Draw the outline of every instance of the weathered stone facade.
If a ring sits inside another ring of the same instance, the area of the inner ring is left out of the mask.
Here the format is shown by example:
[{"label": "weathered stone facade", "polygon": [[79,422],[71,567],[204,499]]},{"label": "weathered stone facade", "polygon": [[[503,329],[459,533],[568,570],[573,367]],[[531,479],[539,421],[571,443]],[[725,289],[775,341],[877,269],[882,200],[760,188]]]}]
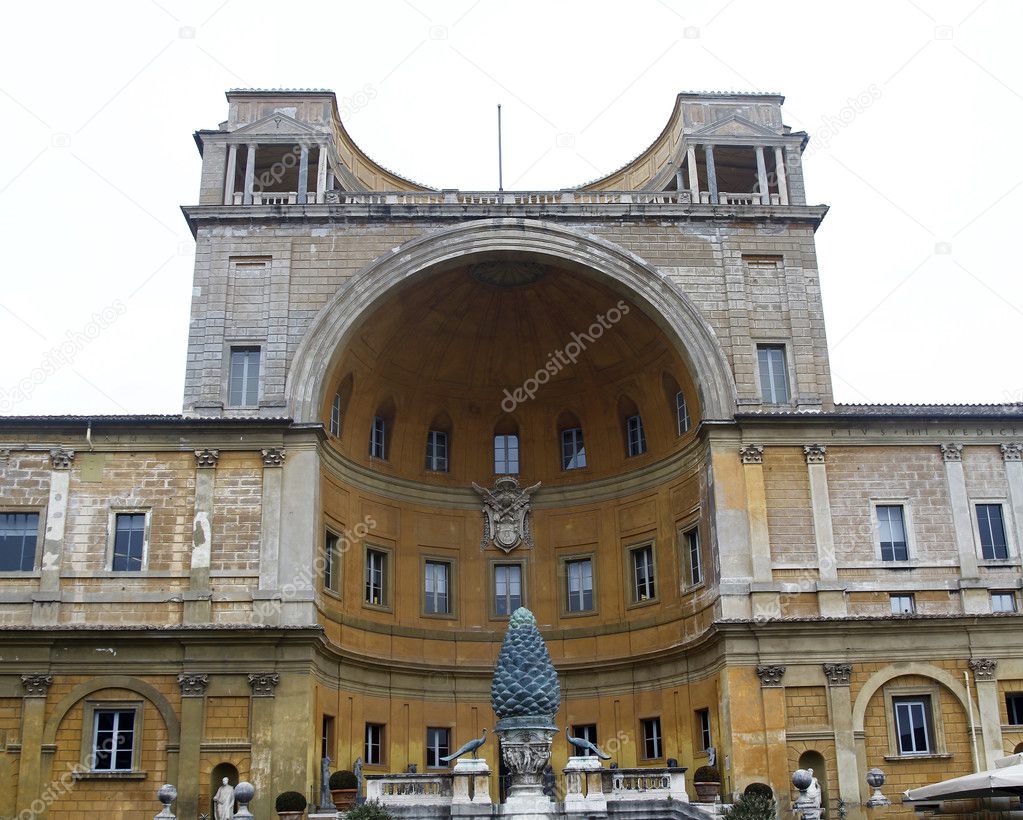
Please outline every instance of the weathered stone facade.
[{"label": "weathered stone facade", "polygon": [[[967,698],[972,701],[981,766],[1023,743],[1008,697],[1023,692],[1023,658],[1017,649],[1018,605],[1023,518],[1023,413],[1018,406],[852,406],[833,403],[813,235],[827,208],[805,204],[799,155],[806,137],[782,126],[779,96],[681,95],[667,129],[641,157],[603,180],[563,192],[434,192],[376,166],[346,136],[329,92],[230,92],[226,127],[196,134],[204,157],[199,204],[184,208],[198,244],[183,416],[7,418],[0,421],[0,514],[38,516],[32,564],[0,575],[0,816],[77,817],[94,810],[142,820],[163,781],[177,784],[179,818],[205,811],[222,775],[255,783],[257,817],[287,788],[315,797],[322,750],[343,768],[362,755],[370,773],[428,767],[427,728],[448,730],[450,750],[493,726],[489,682],[513,598],[534,611],[562,684],[558,726],[596,725],[597,740],[623,768],[677,761],[694,770],[714,747],[726,795],[761,780],[787,795],[793,768],[813,767],[832,806],[865,801],[867,769],[885,768],[891,793],[973,769]],[[502,471],[542,485],[531,497],[532,548],[480,549],[481,513],[471,482],[490,487]],[[130,766],[103,772],[92,764],[96,710],[133,711],[139,728]],[[928,749],[907,754],[898,744],[893,705],[902,697],[928,704]],[[536,282],[508,288],[471,276],[477,260],[541,264]],[[600,314],[604,330],[571,364],[544,365],[553,347],[564,348]],[[551,377],[510,411],[500,399],[545,366]],[[585,463],[564,466],[565,430],[585,433]],[[514,470],[495,463],[495,436],[515,436]],[[880,519],[899,507],[906,536],[882,538]],[[236,352],[257,355],[258,376],[230,373]],[[366,724],[380,727],[380,759],[367,755]],[[434,448],[424,453],[428,432],[444,433],[443,470]],[[991,518],[997,506],[1005,537],[989,550]],[[912,614],[894,614],[892,596],[911,596]],[[570,749],[555,742],[554,770],[563,768]],[[137,542],[118,542],[120,525],[137,527]],[[443,596],[426,570],[444,566]],[[581,561],[590,586],[571,586]],[[518,572],[517,593],[498,573]],[[497,773],[496,746],[481,749]],[[764,372],[774,354],[785,373]]]}]

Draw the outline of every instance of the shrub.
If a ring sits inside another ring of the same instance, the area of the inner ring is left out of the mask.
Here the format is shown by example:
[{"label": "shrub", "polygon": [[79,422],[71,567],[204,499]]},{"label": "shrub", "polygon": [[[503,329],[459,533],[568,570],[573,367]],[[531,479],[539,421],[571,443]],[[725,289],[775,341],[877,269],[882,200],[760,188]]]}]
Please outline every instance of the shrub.
[{"label": "shrub", "polygon": [[720,783],[721,779],[720,774],[716,768],[712,766],[701,766],[696,771],[693,777],[693,782],[715,782]]},{"label": "shrub", "polygon": [[726,810],[724,816],[730,820],[776,820],[776,808],[775,801],[757,792],[747,792],[735,804]]},{"label": "shrub", "polygon": [[370,801],[354,807],[346,812],[344,815],[345,820],[392,820],[392,816],[385,808],[375,801]]},{"label": "shrub", "polygon": [[752,782],[744,788],[743,797],[754,795],[760,796],[770,800],[774,799],[773,791],[770,785],[760,782]]},{"label": "shrub", "polygon": [[332,790],[348,790],[357,788],[358,782],[354,773],[347,770],[339,770],[331,774],[329,780],[329,788]]},{"label": "shrub", "polygon": [[307,801],[304,795],[295,791],[287,791],[277,795],[275,803],[275,808],[277,812],[289,812],[304,811],[307,806]]}]

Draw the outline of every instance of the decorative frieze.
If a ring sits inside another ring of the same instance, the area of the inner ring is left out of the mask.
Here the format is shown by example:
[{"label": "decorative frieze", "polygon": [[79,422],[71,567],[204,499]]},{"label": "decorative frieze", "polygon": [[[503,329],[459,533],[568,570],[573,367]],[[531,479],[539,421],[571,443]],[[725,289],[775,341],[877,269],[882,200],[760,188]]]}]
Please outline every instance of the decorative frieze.
[{"label": "decorative frieze", "polygon": [[852,672],[852,665],[848,663],[839,663],[827,664],[823,664],[823,670],[828,682],[829,686],[849,686]]},{"label": "decorative frieze", "polygon": [[763,464],[763,453],[764,449],[763,445],[753,444],[745,444],[738,449],[742,464]]},{"label": "decorative frieze", "polygon": [[205,695],[208,684],[208,680],[209,676],[205,674],[179,674],[178,679],[182,697],[201,697]]},{"label": "decorative frieze", "polygon": [[53,676],[49,674],[26,674],[21,676],[22,683],[25,690],[25,697],[46,697],[50,686],[53,680]]},{"label": "decorative frieze", "polygon": [[276,688],[280,681],[279,673],[259,673],[249,674],[248,678],[252,691],[252,697],[274,697]]},{"label": "decorative frieze", "polygon": [[805,457],[807,464],[825,464],[826,445],[818,444],[810,444],[803,447]]},{"label": "decorative frieze", "polygon": [[286,452],[284,448],[268,448],[262,450],[263,463],[264,467],[282,467],[285,460]]},{"label": "decorative frieze", "polygon": [[198,468],[216,468],[218,463],[220,452],[218,449],[205,448],[203,449],[198,449],[194,451]]},{"label": "decorative frieze", "polygon": [[75,456],[75,450],[66,448],[54,448],[50,450],[51,467],[55,470],[70,470]]},{"label": "decorative frieze", "polygon": [[962,454],[963,444],[953,443],[943,443],[939,445],[941,451],[945,462],[960,462],[962,459]]},{"label": "decorative frieze", "polygon": [[784,665],[769,665],[761,664],[756,666],[756,672],[761,681],[762,687],[768,688],[773,687],[781,687],[783,678],[786,668]]},{"label": "decorative frieze", "polygon": [[977,681],[991,681],[995,680],[998,661],[994,659],[986,658],[977,658],[969,660],[969,665]]},{"label": "decorative frieze", "polygon": [[1011,442],[1000,445],[1004,461],[1008,462],[1013,461],[1018,462],[1023,460],[1023,443],[1017,442]]}]

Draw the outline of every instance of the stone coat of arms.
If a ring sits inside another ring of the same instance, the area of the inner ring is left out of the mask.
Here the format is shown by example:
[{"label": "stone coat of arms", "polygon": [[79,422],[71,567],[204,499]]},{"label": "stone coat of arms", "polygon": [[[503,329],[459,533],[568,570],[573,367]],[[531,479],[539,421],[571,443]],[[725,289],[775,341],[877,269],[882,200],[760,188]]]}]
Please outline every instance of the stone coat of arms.
[{"label": "stone coat of arms", "polygon": [[530,527],[529,517],[531,512],[530,495],[540,486],[540,482],[522,489],[517,479],[511,476],[503,476],[498,478],[493,489],[485,488],[473,482],[472,486],[482,499],[482,509],[484,520],[483,533],[480,544],[481,551],[491,544],[507,553],[524,542],[530,549],[534,547]]}]

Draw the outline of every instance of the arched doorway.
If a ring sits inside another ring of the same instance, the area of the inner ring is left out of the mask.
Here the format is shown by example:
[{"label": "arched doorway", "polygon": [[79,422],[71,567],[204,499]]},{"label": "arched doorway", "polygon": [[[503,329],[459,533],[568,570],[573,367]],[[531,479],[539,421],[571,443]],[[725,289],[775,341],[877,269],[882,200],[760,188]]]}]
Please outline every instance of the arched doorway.
[{"label": "arched doorway", "polygon": [[814,775],[818,780],[821,790],[821,805],[826,808],[829,806],[828,797],[829,793],[827,781],[827,773],[826,764],[822,754],[814,750],[809,750],[800,754],[798,766],[802,769],[812,769]]}]

